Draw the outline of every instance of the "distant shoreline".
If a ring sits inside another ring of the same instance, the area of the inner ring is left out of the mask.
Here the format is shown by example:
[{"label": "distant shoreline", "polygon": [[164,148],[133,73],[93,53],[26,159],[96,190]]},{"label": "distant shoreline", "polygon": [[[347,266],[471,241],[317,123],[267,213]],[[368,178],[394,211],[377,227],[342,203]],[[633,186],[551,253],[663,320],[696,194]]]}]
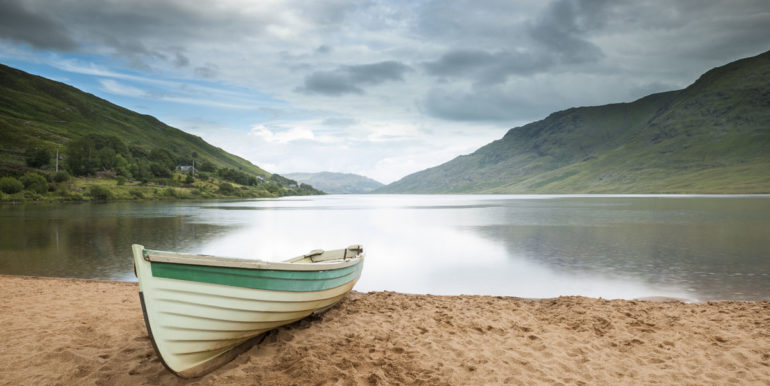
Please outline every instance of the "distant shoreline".
[{"label": "distant shoreline", "polygon": [[[717,198],[723,197],[728,198],[770,198],[770,193],[732,193],[728,194],[722,193],[329,193],[323,195],[348,196],[469,196],[506,196],[510,197],[541,196],[553,198],[599,198],[603,197],[612,198],[653,198],[657,197],[664,198],[686,198],[690,197]],[[0,200],[0,205],[37,204],[98,203],[123,202],[173,202],[196,201],[265,199],[288,197],[309,197],[318,195],[286,195],[284,196],[261,196],[249,197],[227,196],[205,197],[150,197],[139,199],[121,199],[99,200],[87,199],[73,200],[61,199],[57,200],[37,199],[20,200],[4,198]]]},{"label": "distant shoreline", "polygon": [[194,179],[190,182],[183,182],[186,175],[179,173],[163,182],[144,182],[112,178],[92,177],[73,177],[66,181],[57,183],[49,182],[49,190],[42,194],[26,189],[11,194],[0,192],[0,204],[9,203],[15,204],[22,203],[112,202],[117,201],[158,201],[232,199],[273,198],[291,196],[302,196],[318,194],[313,190],[303,190],[303,187],[281,187],[268,190],[261,186],[246,186],[214,178]]}]

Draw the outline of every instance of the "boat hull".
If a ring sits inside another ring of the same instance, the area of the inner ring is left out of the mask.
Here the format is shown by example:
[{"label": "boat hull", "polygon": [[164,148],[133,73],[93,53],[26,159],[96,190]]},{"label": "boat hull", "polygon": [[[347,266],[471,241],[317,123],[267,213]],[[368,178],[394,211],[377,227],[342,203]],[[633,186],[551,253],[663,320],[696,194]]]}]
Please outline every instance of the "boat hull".
[{"label": "boat hull", "polygon": [[285,264],[279,269],[256,269],[193,265],[148,261],[146,252],[142,246],[134,245],[134,262],[140,285],[140,295],[147,328],[155,349],[168,369],[181,377],[198,377],[225,363],[252,344],[255,338],[272,329],[304,318],[316,311],[330,307],[342,299],[353,287],[359,278],[363,264],[363,256],[355,257],[361,261],[348,261],[344,264],[319,264],[318,270],[313,270],[303,263],[304,269],[296,271],[288,270]]}]

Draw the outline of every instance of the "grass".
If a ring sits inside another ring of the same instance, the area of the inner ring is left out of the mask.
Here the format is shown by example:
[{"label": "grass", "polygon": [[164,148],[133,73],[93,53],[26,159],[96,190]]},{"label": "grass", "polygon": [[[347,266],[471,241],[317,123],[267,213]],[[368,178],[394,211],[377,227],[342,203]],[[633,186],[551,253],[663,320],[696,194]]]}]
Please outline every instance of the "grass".
[{"label": "grass", "polygon": [[[139,201],[150,200],[210,199],[235,198],[263,198],[278,197],[284,195],[291,195],[292,191],[276,193],[257,187],[241,185],[229,182],[235,189],[233,194],[224,194],[219,191],[219,185],[227,181],[214,178],[207,181],[197,179],[191,184],[184,184],[180,182],[180,186],[172,186],[152,182],[145,184],[135,181],[128,181],[121,183],[116,178],[74,177],[68,181],[60,183],[52,183],[54,189],[43,195],[37,194],[26,190],[15,194],[7,194],[0,192],[0,202],[53,202],[76,201],[104,201],[91,195],[92,186],[102,188],[108,192],[108,201],[123,200]],[[187,175],[176,173],[172,179],[182,182]]]}]

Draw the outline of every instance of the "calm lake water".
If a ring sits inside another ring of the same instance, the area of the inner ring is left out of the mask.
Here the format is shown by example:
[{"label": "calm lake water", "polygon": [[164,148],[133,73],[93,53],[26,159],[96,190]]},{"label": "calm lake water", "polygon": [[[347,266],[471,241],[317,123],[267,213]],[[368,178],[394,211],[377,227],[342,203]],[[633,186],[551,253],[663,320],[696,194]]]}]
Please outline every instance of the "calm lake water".
[{"label": "calm lake water", "polygon": [[609,298],[668,296],[697,300],[726,299],[747,300],[770,299],[770,196],[624,196],[476,195],[333,195],[329,196],[255,200],[161,202],[0,206],[0,274],[134,280],[129,246],[135,242],[152,249],[180,251],[269,260],[283,260],[317,248],[334,249],[361,243],[368,256],[357,291],[386,290],[413,293],[506,295],[524,297],[553,297],[563,295],[580,295]]}]

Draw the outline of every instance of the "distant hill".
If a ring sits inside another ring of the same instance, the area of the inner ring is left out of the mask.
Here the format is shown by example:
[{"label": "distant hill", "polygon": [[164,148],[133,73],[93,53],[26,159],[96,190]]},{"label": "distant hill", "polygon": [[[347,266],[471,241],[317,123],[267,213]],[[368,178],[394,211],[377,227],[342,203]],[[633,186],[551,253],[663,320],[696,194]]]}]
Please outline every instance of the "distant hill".
[{"label": "distant hill", "polygon": [[653,94],[630,103],[574,108],[554,113],[542,120],[509,130],[502,139],[493,142],[468,155],[460,156],[444,164],[409,175],[376,191],[380,193],[770,193],[770,51],[757,56],[741,60],[707,71],[693,84],[682,90]]},{"label": "distant hill", "polygon": [[[65,84],[31,74],[0,64],[0,182],[0,201],[60,200],[154,199],[256,197],[273,197],[291,195],[323,194],[311,186],[266,171],[244,159],[211,145],[200,138],[167,125],[152,116],[139,114]],[[59,172],[55,174],[57,149],[59,153]]]},{"label": "distant hill", "polygon": [[379,182],[364,176],[348,173],[319,172],[317,173],[288,173],[284,175],[301,183],[308,184],[327,193],[336,194],[357,194],[368,193],[385,185]]},{"label": "distant hill", "polygon": [[267,178],[271,174],[244,159],[229,153],[204,141],[203,139],[167,125],[152,116],[139,114],[65,84],[30,74],[4,65],[0,65],[0,162],[0,170],[13,169],[23,162],[24,151],[31,147],[43,145],[51,148],[88,134],[113,135],[129,146],[134,145],[150,150],[156,148],[166,149],[178,160],[192,160],[194,153],[199,163],[203,161],[210,162],[218,168],[231,168]]}]

